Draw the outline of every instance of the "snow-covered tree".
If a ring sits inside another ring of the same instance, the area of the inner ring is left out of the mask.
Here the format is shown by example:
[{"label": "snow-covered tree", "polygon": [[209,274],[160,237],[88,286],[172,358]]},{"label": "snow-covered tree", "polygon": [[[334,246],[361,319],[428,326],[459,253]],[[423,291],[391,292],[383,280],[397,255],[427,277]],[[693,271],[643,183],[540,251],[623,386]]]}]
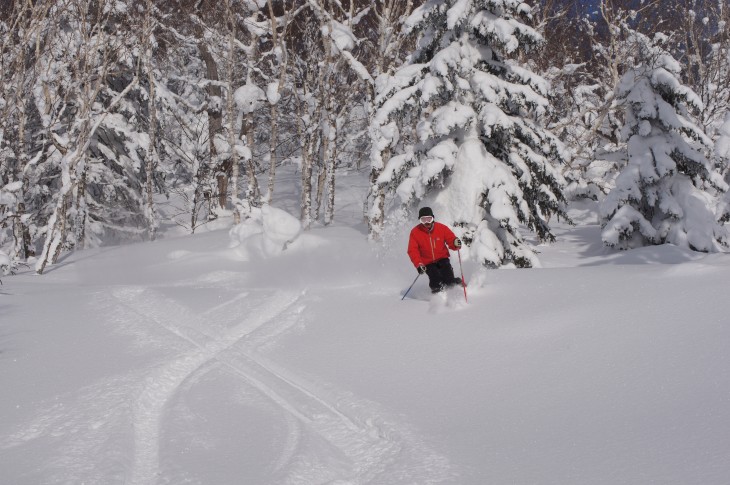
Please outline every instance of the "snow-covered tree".
[{"label": "snow-covered tree", "polygon": [[12,259],[24,259],[34,255],[33,239],[36,229],[30,215],[34,208],[26,206],[31,198],[38,197],[40,188],[32,177],[33,172],[26,170],[31,163],[32,154],[29,148],[30,137],[28,127],[32,110],[27,94],[38,60],[29,46],[33,44],[33,39],[38,39],[48,14],[48,7],[35,7],[29,2],[14,2],[1,10],[0,25],[0,195],[4,190],[6,195],[0,203],[0,229],[9,228],[9,231],[0,230],[0,247],[5,246],[10,239],[9,253]]},{"label": "snow-covered tree", "polygon": [[372,129],[376,132],[371,162],[376,168],[384,163],[383,153],[394,152],[377,181],[393,190],[404,204],[411,206],[425,199],[430,201],[441,220],[456,227],[470,248],[471,254],[483,264],[495,267],[510,263],[522,268],[538,265],[539,261],[520,231],[522,226],[534,232],[541,241],[554,239],[547,222],[553,214],[565,215],[562,209],[564,180],[556,166],[565,153],[559,140],[540,126],[537,120],[550,107],[547,98],[549,84],[519,63],[518,54],[539,45],[542,37],[526,23],[531,9],[519,0],[432,0],[416,9],[406,24],[421,33],[418,46],[409,63],[393,75],[378,79],[378,108]]},{"label": "snow-covered tree", "polygon": [[[313,101],[319,111],[320,132],[317,136],[321,153],[321,162],[318,166],[316,193],[314,200],[313,217],[316,221],[322,211],[324,225],[330,224],[334,217],[336,181],[336,171],[340,154],[340,149],[350,144],[344,137],[343,128],[360,109],[353,109],[353,105],[361,105],[366,98],[361,94],[371,91],[372,76],[366,67],[354,54],[362,40],[356,37],[353,31],[364,18],[372,12],[376,15],[384,6],[381,0],[369,4],[350,1],[348,6],[332,0],[306,0],[315,21],[319,23],[318,33],[319,45],[317,49],[322,60],[316,79],[318,93],[315,98],[311,98],[309,104]],[[339,86],[355,86],[360,89],[338,89]],[[355,134],[355,138],[360,138],[366,131],[362,129],[360,134]],[[310,49],[305,56],[305,62],[312,52]]]},{"label": "snow-covered tree", "polygon": [[373,8],[378,36],[377,41],[373,42],[371,74],[367,92],[366,105],[368,121],[370,148],[374,156],[371,161],[370,188],[365,205],[365,212],[369,227],[369,238],[375,240],[380,239],[385,215],[385,202],[386,194],[385,187],[378,182],[384,166],[390,158],[390,151],[378,148],[382,143],[382,134],[379,125],[375,122],[376,108],[375,80],[382,76],[386,79],[393,71],[404,64],[405,46],[412,38],[403,26],[413,10],[413,2],[410,0],[406,2],[395,0],[388,0],[374,4]]},{"label": "snow-covered tree", "polygon": [[333,221],[335,206],[336,172],[344,157],[360,157],[355,148],[366,133],[363,112],[369,110],[363,106],[372,79],[368,69],[357,57],[364,52],[359,46],[364,39],[356,37],[353,28],[371,33],[362,20],[373,10],[378,11],[382,6],[380,0],[373,5],[355,2],[346,5],[330,0],[307,0],[297,19],[297,39],[292,64],[296,87],[297,131],[301,146],[300,155],[302,169],[301,220],[305,229],[321,217],[326,226]]},{"label": "snow-covered tree", "polygon": [[618,121],[611,93],[614,89],[597,76],[593,76],[583,63],[550,68],[545,75],[551,85],[551,99],[554,110],[550,113],[548,127],[564,144],[570,154],[569,161],[560,169],[567,183],[564,193],[568,201],[586,199],[597,200],[609,192],[624,156],[617,148]]},{"label": "snow-covered tree", "polygon": [[[630,35],[629,22],[636,28],[652,28],[648,19],[655,13],[656,1],[649,1],[638,4],[627,1],[600,0],[586,7],[592,11],[573,23],[568,33],[565,26],[558,30],[563,36],[556,39],[556,33],[548,30],[553,22],[564,23],[565,18],[537,25],[543,28],[548,41],[547,50],[553,63],[544,76],[552,83],[551,98],[553,105],[550,128],[565,144],[571,154],[570,161],[562,169],[568,184],[565,194],[569,200],[590,199],[602,199],[613,187],[618,171],[626,164],[625,153],[618,144],[623,115],[615,97],[616,89],[624,72],[634,64],[634,43]],[[573,55],[580,62],[572,63],[555,57],[554,49],[562,53],[566,48],[554,46],[555,42],[569,43],[576,51]],[[569,7],[561,0],[555,0],[564,9]],[[534,55],[538,64],[545,61]]]},{"label": "snow-covered tree", "polygon": [[[43,240],[42,249],[36,262],[36,271],[41,274],[48,263],[55,263],[61,252],[85,241],[91,220],[92,200],[100,201],[104,213],[97,221],[122,231],[136,230],[127,216],[130,212],[136,217],[144,203],[137,180],[137,171],[147,138],[129,119],[134,119],[135,103],[126,97],[138,83],[138,65],[130,47],[136,44],[120,30],[112,29],[126,13],[127,5],[121,2],[101,2],[93,4],[79,0],[53,3],[49,14],[60,25],[46,34],[47,49],[39,52],[42,71],[33,88],[34,100],[48,152],[38,155],[54,177],[52,196],[42,215],[44,225],[40,230]],[[95,182],[99,191],[91,190]]]},{"label": "snow-covered tree", "polygon": [[723,117],[730,107],[730,4],[726,1],[700,1],[674,0],[675,5],[667,6],[672,12],[673,26],[682,40],[676,44],[671,52],[687,66],[683,71],[687,84],[695,91],[702,101],[703,105],[697,116],[699,124],[709,136],[714,137],[718,128],[723,122]]},{"label": "snow-covered tree", "polygon": [[711,141],[699,126],[692,121],[690,109],[701,110],[702,103],[698,96],[680,81],[681,66],[661,45],[668,39],[660,33],[652,39],[640,33],[632,32],[633,41],[637,47],[636,66],[624,74],[617,90],[617,97],[625,109],[625,124],[622,131],[628,162],[616,180],[616,185],[600,206],[604,226],[602,237],[605,244],[612,247],[627,248],[651,244],[669,243],[699,251],[717,251],[727,244],[727,231],[715,217],[716,193],[728,189],[721,175],[706,155],[711,147]]}]

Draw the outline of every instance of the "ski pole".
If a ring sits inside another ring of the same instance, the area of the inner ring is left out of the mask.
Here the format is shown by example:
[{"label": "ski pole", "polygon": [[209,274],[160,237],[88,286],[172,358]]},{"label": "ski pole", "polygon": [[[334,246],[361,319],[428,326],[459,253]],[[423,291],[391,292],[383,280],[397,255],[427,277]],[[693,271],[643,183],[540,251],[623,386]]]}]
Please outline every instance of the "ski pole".
[{"label": "ski pole", "polygon": [[415,284],[418,278],[420,277],[421,273],[419,273],[410,286],[404,294],[401,300],[405,300],[404,299],[408,293]]},{"label": "ski pole", "polygon": [[457,251],[459,263],[461,275],[461,279],[465,298],[465,302],[469,303],[468,302],[468,301],[465,282],[464,277],[463,269],[460,254],[460,249]]}]

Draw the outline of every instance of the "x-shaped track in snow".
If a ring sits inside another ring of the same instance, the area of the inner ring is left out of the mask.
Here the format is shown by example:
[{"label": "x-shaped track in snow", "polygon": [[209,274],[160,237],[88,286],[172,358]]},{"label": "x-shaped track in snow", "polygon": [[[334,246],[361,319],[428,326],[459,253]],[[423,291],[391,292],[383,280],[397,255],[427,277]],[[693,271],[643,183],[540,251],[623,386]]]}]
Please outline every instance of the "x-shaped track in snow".
[{"label": "x-shaped track in snow", "polygon": [[[448,460],[423,443],[404,424],[385,416],[379,405],[301,378],[298,374],[263,357],[261,349],[276,342],[277,338],[303,321],[306,305],[305,293],[257,289],[241,293],[199,314],[180,301],[182,295],[202,289],[197,287],[158,288],[125,286],[98,293],[92,314],[117,331],[137,337],[142,348],[153,348],[160,357],[155,365],[104,378],[91,385],[59,396],[26,425],[0,443],[0,450],[22,449],[39,439],[55,447],[54,456],[35,472],[41,483],[112,483],[143,484],[168,483],[171,477],[161,468],[160,455],[165,446],[161,438],[174,416],[175,403],[206,380],[211,370],[218,368],[269,402],[285,424],[286,435],[270,465],[270,483],[320,484],[327,483],[369,484],[440,483],[453,478]],[[133,428],[133,447],[130,454],[126,428]],[[222,295],[226,292],[213,286],[204,288]],[[246,434],[241,440],[256,439]],[[187,431],[174,428],[174,433]]]},{"label": "x-shaped track in snow", "polygon": [[[446,460],[412,440],[407,433],[384,424],[376,425],[371,417],[372,406],[362,402],[349,407],[367,415],[351,418],[339,409],[339,404],[312,390],[313,386],[263,358],[254,350],[298,322],[303,308],[300,303],[301,294],[281,291],[270,292],[258,291],[231,299],[197,316],[176,301],[148,288],[125,287],[115,290],[114,296],[141,319],[159,325],[189,344],[189,349],[173,357],[149,374],[134,408],[134,459],[129,484],[150,484],[157,480],[159,472],[160,432],[168,403],[186,381],[210,369],[209,363],[217,362],[268,398],[284,412],[288,430],[286,443],[274,468],[275,481],[282,483],[320,483],[333,480],[346,480],[350,483],[388,482],[399,483],[405,476],[425,484],[440,481],[448,467]],[[314,432],[329,445],[332,458],[328,463],[313,463],[309,460],[300,460],[295,464],[294,456],[302,452],[299,443],[304,432]]]}]

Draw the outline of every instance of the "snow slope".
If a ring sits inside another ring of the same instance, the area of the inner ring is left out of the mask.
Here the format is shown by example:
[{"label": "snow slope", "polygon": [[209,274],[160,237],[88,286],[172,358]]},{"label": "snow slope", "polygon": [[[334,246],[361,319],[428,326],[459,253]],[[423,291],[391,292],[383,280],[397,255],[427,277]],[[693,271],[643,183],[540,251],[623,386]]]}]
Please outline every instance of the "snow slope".
[{"label": "snow slope", "polygon": [[[0,295],[0,483],[5,484],[486,484],[728,484],[730,473],[730,302],[726,295],[730,256],[692,253],[669,246],[616,253],[604,251],[591,206],[572,213],[582,224],[558,229],[559,242],[538,248],[544,269],[481,271],[465,261],[464,270],[471,283],[467,305],[459,288],[444,297],[431,297],[421,277],[407,299],[399,299],[417,275],[405,256],[406,228],[385,247],[370,247],[357,220],[359,191],[341,192],[338,224],[308,231],[280,255],[266,259],[232,246],[227,229],[151,243],[76,252],[40,277],[27,273],[3,279]],[[279,203],[294,213],[290,200]]]}]

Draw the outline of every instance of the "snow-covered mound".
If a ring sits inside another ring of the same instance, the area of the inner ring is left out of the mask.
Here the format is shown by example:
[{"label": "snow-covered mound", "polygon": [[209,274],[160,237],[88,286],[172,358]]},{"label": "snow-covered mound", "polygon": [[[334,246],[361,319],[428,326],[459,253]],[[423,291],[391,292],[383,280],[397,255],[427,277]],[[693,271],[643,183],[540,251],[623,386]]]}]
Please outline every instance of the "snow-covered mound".
[{"label": "snow-covered mound", "polygon": [[261,208],[254,208],[251,213],[251,217],[230,229],[231,246],[243,260],[247,260],[253,257],[270,257],[278,255],[294,242],[301,232],[301,225],[298,219],[280,209],[266,205]]}]

